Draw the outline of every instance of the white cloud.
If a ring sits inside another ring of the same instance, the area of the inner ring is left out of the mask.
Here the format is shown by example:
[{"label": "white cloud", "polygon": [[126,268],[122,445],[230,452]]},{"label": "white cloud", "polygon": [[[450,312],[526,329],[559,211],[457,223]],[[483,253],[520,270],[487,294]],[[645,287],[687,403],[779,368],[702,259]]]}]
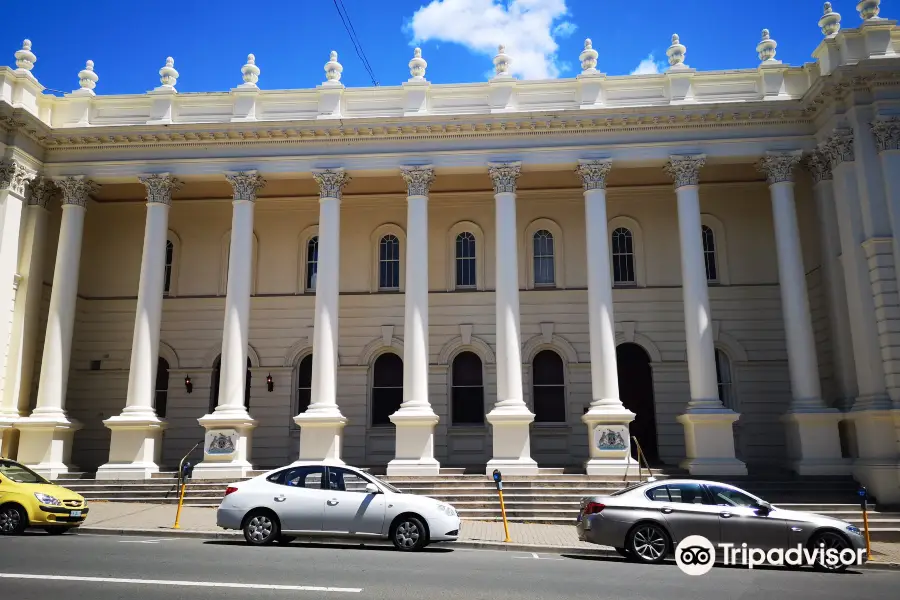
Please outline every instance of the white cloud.
[{"label": "white cloud", "polygon": [[492,58],[497,52],[498,45],[503,44],[512,60],[510,71],[515,75],[528,79],[556,78],[562,70],[557,58],[558,45],[555,39],[571,35],[576,30],[576,24],[563,20],[568,13],[564,0],[509,0],[503,3],[496,0],[432,0],[429,4],[418,9],[413,15],[409,24],[415,43],[430,41],[442,41],[458,43],[473,51]]},{"label": "white cloud", "polygon": [[653,54],[651,52],[644,60],[643,59],[631,73],[631,75],[654,74],[658,74],[666,68],[666,63],[662,61],[656,61]]}]

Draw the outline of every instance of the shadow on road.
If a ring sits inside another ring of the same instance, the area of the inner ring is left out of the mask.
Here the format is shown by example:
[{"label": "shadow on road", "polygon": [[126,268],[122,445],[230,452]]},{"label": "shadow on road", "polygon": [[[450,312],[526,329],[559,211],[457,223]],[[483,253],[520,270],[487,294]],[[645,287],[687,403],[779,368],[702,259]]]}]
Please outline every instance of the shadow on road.
[{"label": "shadow on road", "polygon": [[[389,545],[368,544],[356,543],[338,543],[322,542],[296,541],[289,544],[275,544],[272,546],[279,546],[289,548],[311,548],[334,549],[369,551],[398,552],[393,546]],[[221,540],[209,540],[204,542],[204,545],[237,546],[248,546],[245,542],[241,541]],[[445,547],[427,547],[422,550],[418,551],[419,554],[438,554],[451,553],[455,551],[453,548]]]},{"label": "shadow on road", "polygon": [[[620,557],[616,556],[604,556],[572,554],[561,554],[565,558],[586,561],[628,563],[650,568],[669,568],[676,567],[674,559],[667,559],[665,562],[657,564],[643,564]],[[843,572],[836,573],[830,572],[822,572],[816,571],[811,568],[790,566],[757,565],[759,566],[754,566],[753,571],[785,571],[815,573],[823,575],[862,575],[863,573],[857,570],[853,570],[849,569]],[[714,569],[745,570],[749,570],[747,566],[731,564],[727,565],[717,562]]]}]

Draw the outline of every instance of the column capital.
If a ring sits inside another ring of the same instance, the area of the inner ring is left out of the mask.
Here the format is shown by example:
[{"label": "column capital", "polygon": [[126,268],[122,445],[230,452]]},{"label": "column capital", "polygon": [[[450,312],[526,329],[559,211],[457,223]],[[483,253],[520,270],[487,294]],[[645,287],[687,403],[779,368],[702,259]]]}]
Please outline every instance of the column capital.
[{"label": "column capital", "polygon": [[870,128],[876,139],[877,146],[879,153],[891,150],[900,150],[900,119],[895,117],[889,119],[877,120],[870,123]]},{"label": "column capital", "polygon": [[852,130],[848,129],[837,129],[832,136],[828,138],[821,148],[828,158],[832,169],[844,162],[852,162],[855,160],[854,147],[854,138]]},{"label": "column capital", "polygon": [[606,188],[606,178],[612,167],[612,161],[609,159],[589,160],[581,159],[574,172],[582,178],[584,191]]},{"label": "column capital", "polygon": [[408,196],[427,196],[431,185],[435,178],[433,167],[424,165],[422,166],[401,166],[401,175],[408,187]]},{"label": "column capital", "polygon": [[31,206],[37,206],[47,210],[49,202],[58,190],[58,187],[53,180],[40,174],[30,181],[27,190],[27,203]]},{"label": "column capital", "polygon": [[343,187],[352,180],[350,176],[342,167],[337,169],[325,169],[313,171],[313,176],[319,187],[320,193],[320,199],[329,198],[341,199]]},{"label": "column capital", "polygon": [[762,158],[758,162],[756,166],[758,170],[766,175],[768,184],[771,185],[778,183],[794,181],[794,170],[801,160],[802,154],[798,151],[794,152],[769,152]]},{"label": "column capital", "polygon": [[26,167],[20,162],[12,158],[0,159],[0,191],[9,191],[20,196],[24,197],[27,184],[36,177],[36,173]]},{"label": "column capital", "polygon": [[826,153],[820,148],[806,155],[802,163],[804,168],[813,176],[814,185],[824,181],[832,180],[833,176],[830,161]]},{"label": "column capital", "polygon": [[706,156],[702,154],[695,155],[671,155],[668,162],[664,165],[664,170],[674,181],[674,186],[676,190],[681,187],[698,185],[699,179],[699,171],[705,164]]},{"label": "column capital", "polygon": [[495,194],[507,192],[512,193],[516,193],[516,181],[520,174],[521,166],[521,162],[506,162],[502,163],[489,163],[488,171],[492,180]]},{"label": "column capital", "polygon": [[88,198],[90,194],[99,190],[100,185],[82,176],[71,176],[65,177],[54,178],[55,185],[62,191],[62,205],[74,205],[86,208]]},{"label": "column capital", "polygon": [[244,201],[255,202],[258,191],[266,185],[266,180],[254,170],[249,171],[231,172],[225,174],[226,178],[232,186],[233,190],[233,199],[236,201]]},{"label": "column capital", "polygon": [[138,177],[139,181],[144,184],[147,189],[147,199],[148,203],[158,203],[170,206],[173,193],[182,187],[183,182],[172,176],[168,173],[160,173],[158,174],[142,175]]}]

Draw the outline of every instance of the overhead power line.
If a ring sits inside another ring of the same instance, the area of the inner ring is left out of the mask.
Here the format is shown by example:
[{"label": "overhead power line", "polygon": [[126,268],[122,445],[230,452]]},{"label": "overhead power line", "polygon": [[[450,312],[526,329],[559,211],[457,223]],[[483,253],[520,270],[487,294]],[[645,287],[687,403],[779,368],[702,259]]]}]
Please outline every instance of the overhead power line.
[{"label": "overhead power line", "polygon": [[378,86],[379,84],[375,76],[374,71],[366,56],[361,44],[350,19],[349,14],[343,4],[343,0],[333,0],[335,7],[352,43],[357,54],[372,81],[373,85]]}]

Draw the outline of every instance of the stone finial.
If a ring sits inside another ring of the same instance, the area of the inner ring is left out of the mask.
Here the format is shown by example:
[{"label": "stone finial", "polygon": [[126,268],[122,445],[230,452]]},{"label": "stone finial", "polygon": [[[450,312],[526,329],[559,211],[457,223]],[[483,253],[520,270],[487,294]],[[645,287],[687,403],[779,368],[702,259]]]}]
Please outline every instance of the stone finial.
[{"label": "stone finial", "polygon": [[671,68],[677,68],[688,67],[684,63],[686,51],[686,47],[680,43],[680,39],[678,34],[673,34],[671,40],[671,45],[666,52],[668,59]]},{"label": "stone finial", "polygon": [[879,19],[880,5],[881,0],[862,0],[857,4],[856,8],[862,20],[875,20]]},{"label": "stone finial", "polygon": [[582,74],[587,74],[596,73],[597,71],[596,67],[599,54],[592,46],[592,40],[588,37],[584,42],[584,48],[579,57],[582,68]]},{"label": "stone finial", "polygon": [[505,45],[498,45],[498,54],[493,58],[493,62],[495,69],[495,78],[511,78],[512,76],[509,71],[512,59],[505,52]]},{"label": "stone finial", "polygon": [[339,84],[343,68],[341,64],[338,61],[338,52],[331,50],[329,61],[325,64],[324,69],[326,73],[326,77],[327,83]]},{"label": "stone finial", "polygon": [[521,166],[519,162],[512,162],[510,163],[493,163],[489,165],[489,174],[492,180],[495,194],[504,193],[516,193],[516,188],[517,180],[520,174]]},{"label": "stone finial", "polygon": [[827,37],[831,37],[837,34],[840,29],[840,25],[841,15],[833,10],[831,2],[824,2],[823,16],[818,20],[818,25],[821,29],[822,33]]},{"label": "stone finial", "polygon": [[761,40],[757,46],[756,49],[759,59],[764,63],[772,63],[776,62],[775,58],[776,52],[777,42],[770,37],[770,33],[768,29],[763,29],[762,31]]},{"label": "stone finial", "polygon": [[424,81],[427,63],[422,57],[422,53],[421,48],[414,48],[414,57],[410,60],[408,64],[411,76],[410,81]]},{"label": "stone finial", "polygon": [[405,166],[401,168],[401,175],[408,187],[408,196],[427,196],[431,185],[436,177],[433,168],[429,166]]},{"label": "stone finial", "polygon": [[16,65],[20,70],[30,71],[32,70],[37,59],[35,55],[31,50],[32,46],[32,42],[26,38],[22,43],[22,48],[15,53]]},{"label": "stone finial", "polygon": [[94,62],[91,60],[87,60],[85,68],[78,73],[78,75],[80,86],[80,90],[88,91],[92,93],[99,78],[98,76],[94,71]]},{"label": "stone finial", "polygon": [[260,70],[255,63],[255,56],[252,54],[248,54],[247,62],[241,69],[244,83],[239,87],[257,87],[257,83],[259,78]]},{"label": "stone finial", "polygon": [[165,66],[159,70],[160,80],[163,87],[174,89],[178,78],[179,74],[174,67],[174,60],[171,56],[166,58]]},{"label": "stone finial", "polygon": [[172,176],[168,173],[152,174],[139,176],[139,181],[144,184],[147,190],[147,203],[158,203],[167,205],[171,205],[172,194],[183,186],[183,182]]},{"label": "stone finial", "polygon": [[698,185],[700,169],[705,165],[706,155],[672,155],[664,167],[664,171],[673,179],[675,189],[682,187],[694,185]]},{"label": "stone finial", "polygon": [[794,171],[796,166],[800,163],[801,155],[799,152],[775,152],[769,153],[758,161],[756,166],[758,170],[766,175],[768,184],[771,185],[778,183],[794,181]]},{"label": "stone finial", "polygon": [[582,178],[584,191],[606,188],[606,178],[612,167],[612,162],[608,159],[604,160],[581,160],[574,171]]},{"label": "stone finial", "polygon": [[342,196],[342,191],[345,185],[351,181],[349,174],[344,169],[340,168],[338,169],[326,169],[313,171],[313,176],[319,187],[320,191],[320,199],[331,198],[340,200]]}]

